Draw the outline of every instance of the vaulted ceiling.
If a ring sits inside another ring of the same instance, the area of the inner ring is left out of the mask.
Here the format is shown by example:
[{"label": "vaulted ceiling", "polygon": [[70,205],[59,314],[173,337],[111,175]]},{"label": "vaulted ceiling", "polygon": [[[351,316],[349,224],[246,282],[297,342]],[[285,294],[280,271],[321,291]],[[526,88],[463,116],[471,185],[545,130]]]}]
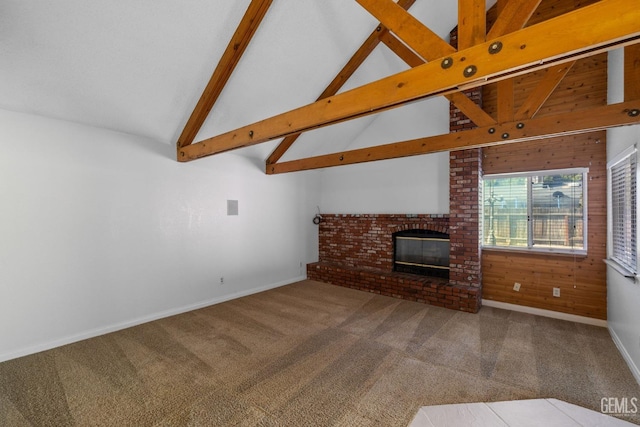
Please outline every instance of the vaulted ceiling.
[{"label": "vaulted ceiling", "polygon": [[[250,4],[251,0],[112,0],[105,2],[78,0],[3,0],[0,5],[0,108],[72,121],[152,138],[160,143],[174,146],[199,98]],[[378,21],[353,0],[274,0],[195,140],[200,140],[314,101],[377,25]],[[408,68],[395,54],[379,46],[345,86],[354,87]],[[444,38],[455,24],[457,9],[454,1],[418,0],[411,11]],[[371,120],[366,119],[359,123],[350,123],[341,129],[338,144],[360,133]],[[266,158],[274,144],[236,153]],[[308,150],[319,145],[325,137],[311,132],[304,137]]]},{"label": "vaulted ceiling", "polygon": [[[575,59],[622,46],[637,45],[640,34],[640,5],[634,0],[603,0],[536,25],[526,26],[541,0],[499,0],[496,24],[486,28],[485,11],[493,5],[491,1],[381,0],[212,1],[208,0],[115,0],[104,3],[79,0],[5,0],[0,8],[0,108],[53,117],[150,137],[161,143],[178,145],[177,159],[185,161],[244,147],[243,152],[266,160],[269,174],[529,139],[638,122],[638,90],[631,91],[626,103],[586,114],[582,112],[556,118],[535,118],[535,109],[553,89],[554,82]],[[445,95],[480,126],[463,137],[447,134],[392,143],[372,149],[342,151],[378,117],[375,113],[421,100]],[[538,69],[552,69],[553,74],[531,99],[527,111],[503,111],[493,118],[471,103],[459,90],[495,82],[507,82],[512,76]],[[301,132],[305,148],[291,158],[289,147]],[[459,48],[449,46],[448,33],[458,24]],[[628,68],[637,81],[639,64]]]}]

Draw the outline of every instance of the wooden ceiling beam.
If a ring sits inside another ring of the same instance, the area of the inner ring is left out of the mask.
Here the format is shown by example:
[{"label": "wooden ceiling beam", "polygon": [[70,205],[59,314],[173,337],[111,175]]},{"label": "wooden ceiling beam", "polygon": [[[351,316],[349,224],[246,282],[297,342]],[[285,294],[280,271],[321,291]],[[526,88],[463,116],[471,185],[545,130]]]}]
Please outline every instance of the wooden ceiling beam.
[{"label": "wooden ceiling beam", "polygon": [[514,87],[515,86],[513,77],[497,82],[497,122],[506,122],[514,120],[514,98],[515,94]]},{"label": "wooden ceiling beam", "polygon": [[417,53],[426,61],[434,58],[438,58],[446,56],[455,52],[455,49],[448,43],[392,0],[355,0],[364,8]]},{"label": "wooden ceiling beam", "polygon": [[411,67],[415,67],[424,64],[426,61],[391,33],[388,32],[380,36],[380,40],[393,52],[408,65]]},{"label": "wooden ceiling beam", "polygon": [[[385,35],[389,34],[389,30],[381,24],[379,24],[336,76],[317,99],[319,101],[337,93],[371,53]],[[279,160],[300,136],[299,133],[285,137],[269,156],[265,164],[269,165],[278,162]],[[404,9],[408,9],[414,4],[416,0],[399,0],[398,5]]]},{"label": "wooden ceiling beam", "polygon": [[453,104],[468,118],[477,126],[489,126],[496,123],[496,120],[473,101],[468,96],[461,92],[454,92],[444,96]]},{"label": "wooden ceiling beam", "polygon": [[[555,89],[573,66],[575,61],[558,65],[547,69],[545,75],[530,94],[515,114],[515,120],[520,120],[529,118],[533,118]],[[640,98],[639,94],[637,98]]]},{"label": "wooden ceiling beam", "polygon": [[[217,153],[255,144],[374,113],[431,96],[454,92],[469,87],[475,87],[592,55],[623,46],[637,43],[640,36],[640,9],[626,0],[602,0],[596,3],[503,36],[452,54],[442,61],[430,62],[349,91],[329,97],[317,102],[182,148],[178,150],[178,161],[187,161]],[[494,48],[499,41],[502,47],[497,53]]]},{"label": "wooden ceiling beam", "polygon": [[[478,126],[486,126],[496,123],[496,120],[494,119],[466,95],[460,92],[455,92],[444,96],[451,102],[464,114]],[[384,44],[388,47],[406,63],[411,67],[415,67],[424,64],[424,60],[400,41],[392,34],[387,32],[381,39]]]},{"label": "wooden ceiling beam", "polygon": [[574,134],[586,133],[613,127],[640,123],[640,116],[634,114],[630,111],[640,109],[640,99],[633,101],[548,116],[540,118],[505,123],[458,132],[342,152],[280,163],[270,166],[266,173],[275,174],[353,164],[447,151],[483,147],[521,142]]},{"label": "wooden ceiling beam", "polygon": [[[499,17],[492,27],[487,37],[491,39],[496,38],[508,33],[522,29],[529,20],[531,16],[540,4],[541,0],[498,0],[497,5]],[[514,83],[513,79],[506,79],[497,83],[497,118],[498,122],[506,122],[514,120],[515,116],[514,105]]]},{"label": "wooden ceiling beam", "polygon": [[[379,43],[378,31],[374,30],[364,43],[351,58],[343,68],[317,99],[319,101],[328,97],[336,94],[340,89],[370,54]],[[283,156],[299,137],[301,133],[297,133],[285,137],[269,156],[266,162],[267,165],[275,163]]]},{"label": "wooden ceiling beam", "polygon": [[458,49],[464,49],[484,42],[486,37],[486,23],[485,0],[458,0]]},{"label": "wooden ceiling beam", "polygon": [[185,147],[193,142],[226,84],[265,15],[273,0],[252,0],[242,19],[230,41],[205,89],[184,128],[177,142],[178,147]]},{"label": "wooden ceiling beam", "polygon": [[492,26],[487,35],[488,41],[523,28],[529,20],[541,2],[541,0],[507,0],[498,2],[499,10],[499,14],[497,20]]}]

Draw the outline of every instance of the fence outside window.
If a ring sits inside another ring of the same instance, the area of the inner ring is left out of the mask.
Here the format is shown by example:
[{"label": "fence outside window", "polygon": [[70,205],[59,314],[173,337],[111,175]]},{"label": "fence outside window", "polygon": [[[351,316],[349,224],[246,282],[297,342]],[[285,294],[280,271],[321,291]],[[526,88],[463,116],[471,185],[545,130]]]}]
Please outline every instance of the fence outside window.
[{"label": "fence outside window", "polygon": [[483,212],[482,241],[484,247],[537,250],[564,252],[586,252],[586,183],[587,169],[574,169],[530,172],[504,175],[486,175],[483,179]]}]

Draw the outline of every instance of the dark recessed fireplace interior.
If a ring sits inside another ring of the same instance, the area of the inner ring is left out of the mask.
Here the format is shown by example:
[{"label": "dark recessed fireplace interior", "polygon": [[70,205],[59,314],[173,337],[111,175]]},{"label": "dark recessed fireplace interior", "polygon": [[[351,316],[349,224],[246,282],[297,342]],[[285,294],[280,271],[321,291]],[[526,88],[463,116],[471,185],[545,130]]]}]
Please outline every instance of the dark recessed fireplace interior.
[{"label": "dark recessed fireplace interior", "polygon": [[449,253],[450,243],[449,234],[426,230],[408,230],[399,232],[393,234],[394,250],[394,258],[393,267],[394,271],[436,277],[449,278]]}]

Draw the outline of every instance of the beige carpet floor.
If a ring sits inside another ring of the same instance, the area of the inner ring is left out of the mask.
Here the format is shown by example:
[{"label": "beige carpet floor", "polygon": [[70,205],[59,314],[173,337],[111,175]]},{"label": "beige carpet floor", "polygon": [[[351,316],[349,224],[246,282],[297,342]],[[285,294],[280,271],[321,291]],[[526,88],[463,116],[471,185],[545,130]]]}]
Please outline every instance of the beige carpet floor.
[{"label": "beige carpet floor", "polygon": [[[146,324],[0,364],[0,426],[406,426],[422,405],[541,398],[555,398],[599,411],[602,397],[640,397],[640,389],[605,329],[487,307],[473,315],[310,281],[306,281]],[[625,419],[638,424],[639,417]]]}]

